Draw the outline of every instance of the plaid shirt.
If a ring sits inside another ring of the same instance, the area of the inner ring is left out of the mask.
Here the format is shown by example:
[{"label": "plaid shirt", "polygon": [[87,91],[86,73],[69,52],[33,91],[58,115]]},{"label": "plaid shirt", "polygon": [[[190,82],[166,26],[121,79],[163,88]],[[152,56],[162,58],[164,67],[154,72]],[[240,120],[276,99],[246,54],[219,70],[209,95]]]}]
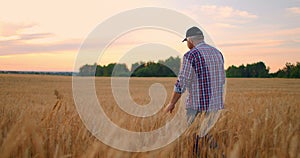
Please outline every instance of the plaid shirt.
[{"label": "plaid shirt", "polygon": [[187,89],[189,93],[186,99],[186,108],[189,109],[190,108],[201,112],[206,110],[206,112],[211,111],[222,109],[224,108],[223,101],[223,87],[225,83],[224,60],[222,55],[220,51],[213,47],[201,41],[196,47],[192,49],[184,55],[182,64],[181,69],[179,73],[177,81],[173,90],[178,93],[184,93]]}]

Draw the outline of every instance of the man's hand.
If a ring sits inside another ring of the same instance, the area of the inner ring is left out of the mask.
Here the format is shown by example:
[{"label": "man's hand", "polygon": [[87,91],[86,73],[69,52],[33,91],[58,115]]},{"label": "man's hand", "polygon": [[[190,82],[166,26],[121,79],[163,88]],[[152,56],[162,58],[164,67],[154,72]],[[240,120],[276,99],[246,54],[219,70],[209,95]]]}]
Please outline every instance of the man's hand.
[{"label": "man's hand", "polygon": [[180,97],[181,97],[181,94],[179,93],[173,92],[172,98],[171,98],[170,102],[166,108],[164,109],[165,113],[169,113],[168,112],[172,113],[173,109],[174,111],[175,105]]},{"label": "man's hand", "polygon": [[169,113],[168,112],[172,113],[173,109],[175,108],[175,104],[169,103],[171,104],[167,104],[169,105],[165,108],[164,112],[165,110],[165,113]]}]

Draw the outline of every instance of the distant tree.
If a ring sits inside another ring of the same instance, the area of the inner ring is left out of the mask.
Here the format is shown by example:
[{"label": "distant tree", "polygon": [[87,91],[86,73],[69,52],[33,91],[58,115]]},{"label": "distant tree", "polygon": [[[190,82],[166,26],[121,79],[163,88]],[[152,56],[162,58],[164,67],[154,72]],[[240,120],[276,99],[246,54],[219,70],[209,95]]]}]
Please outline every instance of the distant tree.
[{"label": "distant tree", "polygon": [[175,57],[171,57],[166,60],[165,61],[161,60],[157,63],[153,62],[142,63],[144,62],[136,63],[132,64],[131,71],[131,76],[142,77],[174,77],[178,74],[175,73],[178,73],[180,65],[180,59],[179,57],[173,58]]},{"label": "distant tree", "polygon": [[138,77],[150,77],[152,73],[150,69],[148,67],[144,67],[144,68],[137,69],[136,73],[135,71],[135,76]]},{"label": "distant tree", "polygon": [[97,65],[96,72],[95,76],[103,76],[104,74],[104,69],[101,65]]},{"label": "distant tree", "polygon": [[228,68],[226,71],[226,76],[229,77],[235,77],[239,78],[240,77],[244,77],[242,71],[241,73],[241,69],[233,65],[229,67]]},{"label": "distant tree", "polygon": [[247,76],[246,77],[264,78],[269,77],[268,72],[269,74],[269,69],[267,69],[266,65],[262,62],[261,61],[256,63],[251,64],[247,64],[246,68],[245,66]]},{"label": "distant tree", "polygon": [[131,72],[133,72],[142,64],[140,64],[137,62],[131,65]]},{"label": "distant tree", "polygon": [[292,68],[290,76],[292,78],[300,78],[300,62],[297,62],[295,66],[293,66],[293,70]]},{"label": "distant tree", "polygon": [[181,61],[178,55],[176,58],[175,58],[171,56],[172,57],[170,57],[164,61],[162,60],[159,61],[160,64],[164,65],[174,72],[174,74],[178,75],[180,68]]},{"label": "distant tree", "polygon": [[142,69],[146,67],[146,63],[144,62],[140,62],[138,63],[139,62],[132,64],[131,71],[131,76],[133,77],[137,76],[137,72],[141,69]]},{"label": "distant tree", "polygon": [[82,76],[94,76],[95,75],[95,71],[97,67],[97,65],[95,62],[94,65],[89,65],[87,64],[81,67],[80,66],[80,70],[79,75]]},{"label": "distant tree", "polygon": [[[145,77],[171,77],[176,76],[175,72],[173,72],[179,70],[180,60],[178,57],[176,58],[171,57],[165,61],[161,61],[165,64],[153,62],[141,62],[132,64],[131,71],[129,71],[126,64],[121,64],[111,63],[106,66],[106,65],[102,66],[95,63],[94,65],[89,65],[87,64],[81,67],[80,70],[79,75],[84,76],[94,76],[92,75],[101,76],[128,76],[132,75],[130,76]],[[172,71],[171,68],[175,70]]]},{"label": "distant tree", "polygon": [[129,76],[130,74],[129,70],[126,65],[127,64],[116,64],[113,69],[112,76]]},{"label": "distant tree", "polygon": [[273,77],[286,78],[300,78],[300,62],[297,62],[295,65],[290,63],[286,63],[284,68],[282,69],[280,69],[276,72],[270,75]]},{"label": "distant tree", "polygon": [[111,63],[106,66],[103,66],[104,70],[103,71],[103,76],[111,76],[115,65],[117,65],[115,63]]},{"label": "distant tree", "polygon": [[264,78],[269,77],[269,70],[263,62],[256,62],[258,63],[248,64],[246,66],[242,65],[238,67],[237,67],[233,65],[229,67],[228,68],[226,71],[226,76],[229,77],[247,77]]}]

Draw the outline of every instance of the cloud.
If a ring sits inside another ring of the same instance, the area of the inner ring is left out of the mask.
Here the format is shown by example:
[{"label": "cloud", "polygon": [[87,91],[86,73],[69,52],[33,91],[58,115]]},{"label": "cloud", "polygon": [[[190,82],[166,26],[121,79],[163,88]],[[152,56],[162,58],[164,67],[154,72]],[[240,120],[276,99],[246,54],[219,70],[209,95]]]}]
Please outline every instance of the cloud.
[{"label": "cloud", "polygon": [[35,44],[31,43],[26,43],[21,40],[10,40],[6,41],[0,41],[0,56],[3,55],[25,54],[38,53],[47,53],[51,52],[64,51],[75,50],[79,48],[81,41],[79,40],[67,40],[58,42],[50,43]]},{"label": "cloud", "polygon": [[33,34],[21,34],[19,40],[30,40],[37,39],[46,38],[54,36],[54,34],[50,33],[35,33]]},{"label": "cloud", "polygon": [[242,10],[235,9],[229,6],[225,6],[207,5],[202,5],[204,6],[200,6],[197,8],[195,9],[199,9],[199,11],[207,14],[219,19],[223,19],[238,18],[252,19],[257,18],[257,16],[246,11],[242,11]]},{"label": "cloud", "polygon": [[237,27],[233,24],[243,24],[255,19],[259,17],[258,16],[249,12],[241,10],[235,9],[233,7],[227,6],[207,5],[200,5],[198,6],[193,6],[186,10],[187,13],[200,21],[204,23],[215,23],[222,24],[218,27],[233,28]]},{"label": "cloud", "polygon": [[47,38],[53,36],[53,34],[51,33],[35,33],[25,34],[23,30],[31,28],[37,25],[35,24],[17,23],[13,23],[2,21],[0,21],[0,41],[15,40],[31,40],[36,39]]},{"label": "cloud", "polygon": [[259,41],[255,41],[239,42],[241,41],[236,42],[224,43],[218,45],[221,47],[258,47],[262,46],[263,47],[267,47],[267,46],[269,47],[281,45],[290,41],[280,40],[261,40]]},{"label": "cloud", "polygon": [[217,26],[224,28],[237,28],[237,26],[232,24],[224,23],[216,23],[216,27]]},{"label": "cloud", "polygon": [[299,15],[300,15],[300,8],[298,7],[289,7],[291,8],[287,8],[285,9],[289,12],[288,13]]},{"label": "cloud", "polygon": [[[81,43],[81,40],[65,40],[57,41],[56,36],[52,33],[24,33],[23,29],[24,30],[36,26],[35,24],[17,23],[13,23],[2,21],[0,21],[0,56],[3,56],[19,54],[44,53],[54,52],[56,51],[77,50]],[[52,37],[56,38],[56,42],[50,42]]]},{"label": "cloud", "polygon": [[295,39],[299,39],[300,33],[300,27],[296,27],[296,28],[283,29],[279,29],[275,30],[274,29],[270,29],[267,31],[262,32],[262,31],[252,35],[251,38],[257,38],[255,39],[262,38],[268,38],[272,39],[277,38],[295,40]]},{"label": "cloud", "polygon": [[19,24],[13,23],[2,21],[0,21],[0,36],[9,37],[7,36],[12,36],[21,32],[22,30],[36,26],[36,24],[28,23],[17,23]]}]

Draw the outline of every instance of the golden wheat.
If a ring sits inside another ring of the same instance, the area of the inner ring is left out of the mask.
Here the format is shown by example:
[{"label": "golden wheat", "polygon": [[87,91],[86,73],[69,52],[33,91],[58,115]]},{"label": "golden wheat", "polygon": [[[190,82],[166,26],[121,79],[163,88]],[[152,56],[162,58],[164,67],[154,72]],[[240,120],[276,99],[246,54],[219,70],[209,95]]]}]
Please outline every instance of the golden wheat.
[{"label": "golden wheat", "polygon": [[[125,152],[110,147],[97,140],[85,127],[77,114],[72,95],[72,86],[71,77],[26,75],[0,75],[1,86],[0,91],[1,100],[0,105],[0,157],[127,157],[193,157],[193,131],[198,127],[194,124],[174,142],[160,149],[146,152]],[[201,157],[279,157],[288,157],[295,158],[300,157],[300,145],[299,141],[300,135],[300,117],[299,113],[300,107],[300,80],[294,79],[228,79],[225,109],[222,113],[217,123],[209,133],[218,144],[218,148],[209,148],[209,140],[200,139],[199,145]],[[154,116],[143,118],[137,118],[122,111],[117,105],[111,92],[110,78],[96,78],[97,94],[103,108],[112,121],[121,127],[134,131],[150,131],[163,126],[173,115],[163,115],[161,111]],[[176,78],[130,78],[130,92],[134,100],[139,104],[146,104],[150,102],[148,90],[153,83],[160,83],[165,86],[168,94],[167,100],[169,99]],[[195,121],[201,121],[200,117]],[[130,120],[130,124],[125,120]]]}]

